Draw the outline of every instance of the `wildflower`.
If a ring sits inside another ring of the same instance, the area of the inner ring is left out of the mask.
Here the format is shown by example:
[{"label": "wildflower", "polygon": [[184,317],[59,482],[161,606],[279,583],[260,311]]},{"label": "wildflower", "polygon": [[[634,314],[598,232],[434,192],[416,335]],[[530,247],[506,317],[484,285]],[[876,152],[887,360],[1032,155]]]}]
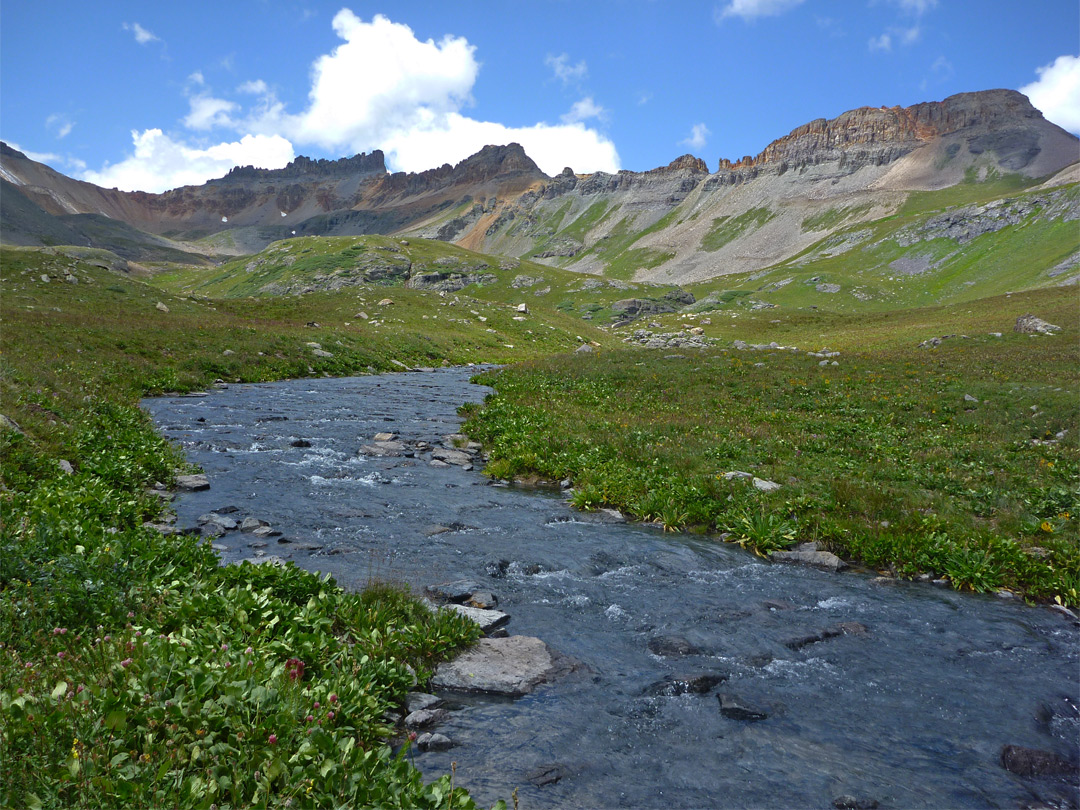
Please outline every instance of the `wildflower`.
[{"label": "wildflower", "polygon": [[245,651],[245,654],[249,654],[249,655],[253,653],[253,648],[250,646],[248,646]]},{"label": "wildflower", "polygon": [[313,715],[310,714],[305,717],[306,722],[312,722],[314,718]]},{"label": "wildflower", "polygon": [[142,635],[141,631],[136,630],[134,634],[136,638],[141,637]]},{"label": "wildflower", "polygon": [[335,713],[333,711],[329,711],[327,715],[327,718],[331,720],[335,717]]},{"label": "wildflower", "polygon": [[268,740],[269,744],[273,745],[277,743],[278,739],[276,735],[274,734],[270,734],[268,738]]},{"label": "wildflower", "polygon": [[223,643],[220,648],[223,652],[228,650],[228,644]]},{"label": "wildflower", "polygon": [[1041,524],[1040,527],[1041,530],[1048,533],[1053,533],[1053,527],[1049,521],[1044,520]]},{"label": "wildflower", "polygon": [[111,641],[111,637],[110,635],[106,635],[104,638],[105,643],[106,642],[110,642]]},{"label": "wildflower", "polygon": [[133,662],[133,658],[127,658],[123,660],[120,663],[122,667],[126,668]]},{"label": "wildflower", "polygon": [[62,651],[61,651],[57,653],[57,657],[62,660],[66,657],[66,652]]},{"label": "wildflower", "polygon": [[133,619],[135,615],[134,613],[135,612],[129,611],[127,615],[128,620],[129,619]]},{"label": "wildflower", "polygon": [[314,704],[314,709],[319,709],[321,705],[320,702],[316,701]]},{"label": "wildflower", "polygon": [[329,697],[329,700],[332,704],[337,702],[338,701],[338,697],[335,693],[331,693]]}]

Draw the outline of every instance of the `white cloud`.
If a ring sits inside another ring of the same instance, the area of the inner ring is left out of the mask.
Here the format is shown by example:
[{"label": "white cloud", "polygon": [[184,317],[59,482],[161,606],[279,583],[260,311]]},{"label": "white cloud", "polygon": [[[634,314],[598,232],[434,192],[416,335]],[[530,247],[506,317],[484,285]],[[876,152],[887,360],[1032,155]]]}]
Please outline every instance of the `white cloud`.
[{"label": "white cloud", "polygon": [[590,118],[598,118],[602,119],[606,117],[607,112],[605,108],[595,103],[593,98],[590,96],[584,98],[573,104],[569,112],[560,117],[564,123],[570,124],[584,121]]},{"label": "white cloud", "polygon": [[725,5],[716,9],[713,15],[718,23],[725,18],[733,16],[741,17],[745,20],[750,20],[758,17],[779,15],[801,4],[804,0],[729,0]]},{"label": "white cloud", "polygon": [[711,132],[703,122],[693,125],[690,136],[679,142],[695,149],[700,149],[706,145],[707,139]]},{"label": "white cloud", "polygon": [[551,67],[556,77],[565,85],[575,82],[581,82],[587,75],[587,66],[584,60],[572,65],[570,63],[570,56],[566,53],[556,55],[548,54],[544,61],[547,66]]},{"label": "white cloud", "polygon": [[265,81],[261,80],[248,81],[243,83],[237,87],[238,92],[261,96],[269,93],[269,89]]},{"label": "white cloud", "polygon": [[[121,187],[154,190],[201,182],[223,174],[236,163],[279,167],[292,158],[294,148],[315,146],[328,153],[349,154],[382,148],[393,170],[421,171],[462,160],[489,144],[519,143],[546,173],[555,174],[568,165],[583,172],[619,170],[619,156],[611,140],[582,122],[607,112],[590,97],[576,103],[560,123],[515,127],[469,118],[462,111],[472,104],[472,90],[480,68],[473,46],[462,37],[446,36],[438,41],[417,39],[410,28],[378,14],[367,23],[345,8],[333,17],[333,29],[344,42],[313,62],[307,107],[296,113],[289,112],[263,80],[244,81],[236,92],[258,96],[248,106],[213,95],[200,74],[193,74],[185,91],[191,107],[183,122],[187,129],[204,132],[217,127],[236,133],[240,140],[208,148],[153,129],[134,134],[135,152],[124,161],[84,175],[84,179]],[[569,76],[584,75],[584,62],[574,66],[556,56],[556,63],[569,70]]]},{"label": "white cloud", "polygon": [[137,43],[141,45],[145,45],[155,41],[160,41],[160,38],[155,35],[137,22],[129,23],[124,22],[122,26],[123,30],[132,32]]},{"label": "white cloud", "polygon": [[216,126],[232,126],[232,120],[229,114],[237,109],[238,105],[230,101],[203,94],[189,97],[190,112],[183,120],[184,125],[191,129],[200,130],[208,130]]},{"label": "white cloud", "polygon": [[45,123],[47,129],[54,130],[58,139],[62,139],[68,135],[72,131],[74,124],[66,115],[57,113],[48,116]]},{"label": "white cloud", "polygon": [[877,37],[873,37],[868,41],[868,46],[871,51],[891,51],[892,45],[892,36],[888,33],[884,33]]},{"label": "white cloud", "polygon": [[159,129],[149,129],[142,132],[133,131],[134,154],[115,164],[107,164],[101,171],[83,171],[82,179],[106,188],[115,187],[125,190],[139,190],[159,192],[185,185],[200,184],[211,178],[223,176],[236,165],[252,165],[264,168],[282,168],[295,157],[292,145],[281,136],[246,135],[238,141],[221,143],[201,149],[170,138]]},{"label": "white cloud", "polygon": [[1034,106],[1042,112],[1047,119],[1076,134],[1080,134],[1080,56],[1062,55],[1053,62],[1037,69],[1038,80],[1020,88],[1020,92],[1028,96]]}]

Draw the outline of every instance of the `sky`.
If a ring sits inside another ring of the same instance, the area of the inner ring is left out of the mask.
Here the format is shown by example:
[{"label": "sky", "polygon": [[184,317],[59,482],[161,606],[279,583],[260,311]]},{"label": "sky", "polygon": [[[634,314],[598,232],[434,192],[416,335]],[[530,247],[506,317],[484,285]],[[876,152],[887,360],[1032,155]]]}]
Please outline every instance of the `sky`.
[{"label": "sky", "polygon": [[298,155],[331,159],[382,149],[390,171],[421,171],[462,160],[487,144],[520,143],[545,172],[645,171],[692,152],[715,170],[719,159],[754,155],[801,124],[863,106],[905,106],[970,91],[1000,88],[1020,89],[1051,121],[1080,134],[1080,3],[1072,0],[709,0],[488,0],[475,2],[264,0],[161,2],[54,0],[5,0],[0,25],[0,139],[70,176],[108,187],[157,192],[222,176],[236,164],[278,169]]}]

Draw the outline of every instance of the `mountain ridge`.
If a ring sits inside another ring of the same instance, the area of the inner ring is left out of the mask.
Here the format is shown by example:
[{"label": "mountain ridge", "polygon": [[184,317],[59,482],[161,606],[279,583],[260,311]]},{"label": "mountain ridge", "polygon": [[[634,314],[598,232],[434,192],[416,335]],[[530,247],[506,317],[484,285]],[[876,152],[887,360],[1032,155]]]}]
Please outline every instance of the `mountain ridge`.
[{"label": "mountain ridge", "polygon": [[[1031,180],[1059,173],[1080,157],[1077,138],[1047,121],[1022,93],[990,89],[904,107],[864,107],[805,123],[767,145],[757,156],[719,161],[715,172],[696,155],[682,155],[665,166],[639,172],[576,174],[569,167],[553,178],[542,172],[519,144],[489,145],[464,160],[418,173],[388,172],[381,150],[332,161],[298,157],[281,170],[236,167],[222,178],[157,194],[103,189],[62,175],[4,144],[0,151],[0,174],[47,217],[98,214],[160,237],[207,243],[196,251],[254,252],[279,239],[303,235],[409,234],[452,241],[474,250],[527,257],[586,273],[628,272],[637,280],[687,282],[766,266],[805,250],[812,241],[802,223],[840,202],[855,214],[842,218],[845,223],[894,213],[910,193],[1011,174]],[[33,244],[34,234],[19,232],[4,238]],[[731,233],[715,233],[729,219]],[[22,207],[19,223],[33,222]]]}]

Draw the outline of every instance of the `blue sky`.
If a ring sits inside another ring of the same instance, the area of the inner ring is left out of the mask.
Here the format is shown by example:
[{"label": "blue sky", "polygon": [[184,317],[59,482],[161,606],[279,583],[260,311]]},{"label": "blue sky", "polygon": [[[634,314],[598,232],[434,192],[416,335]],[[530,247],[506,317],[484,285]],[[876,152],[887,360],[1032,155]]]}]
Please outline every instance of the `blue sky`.
[{"label": "blue sky", "polygon": [[486,143],[520,142],[545,171],[646,170],[691,151],[715,169],[718,159],[752,155],[802,123],[862,106],[902,105],[942,99],[954,93],[1003,87],[1025,90],[1049,119],[1080,133],[1080,5],[1074,0],[731,0],[680,2],[546,0],[454,3],[401,0],[392,3],[241,0],[230,2],[74,2],[5,0],[0,35],[0,138],[65,173],[109,187],[157,191],[220,176],[236,163],[280,167],[297,154],[330,159],[383,148],[391,170],[419,171],[463,159]]}]

